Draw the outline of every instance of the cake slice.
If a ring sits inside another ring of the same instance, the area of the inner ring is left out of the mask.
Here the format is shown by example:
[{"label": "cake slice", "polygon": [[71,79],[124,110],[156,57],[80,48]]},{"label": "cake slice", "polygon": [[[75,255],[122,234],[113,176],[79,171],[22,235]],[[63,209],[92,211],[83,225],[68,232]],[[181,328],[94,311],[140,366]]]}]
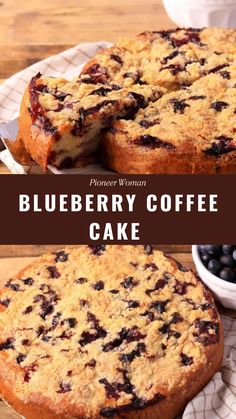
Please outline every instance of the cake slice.
[{"label": "cake slice", "polygon": [[138,112],[134,121],[118,120],[104,138],[103,143],[103,155],[106,166],[120,173],[224,173],[236,171],[236,124],[235,120],[236,100],[236,64],[208,75],[195,82],[191,87],[167,94],[145,109]]},{"label": "cake slice", "polygon": [[149,86],[133,86],[129,89],[113,84],[106,85],[82,83],[78,80],[69,82],[63,79],[42,76],[38,74],[31,81],[22,101],[19,123],[19,130],[18,139],[23,141],[26,149],[35,161],[45,169],[50,164],[60,169],[83,166],[97,160],[99,151],[100,137],[103,130],[111,125],[112,121],[119,117],[134,116],[138,109],[147,106],[149,100],[155,100],[163,94],[164,89],[158,88],[153,89]]}]

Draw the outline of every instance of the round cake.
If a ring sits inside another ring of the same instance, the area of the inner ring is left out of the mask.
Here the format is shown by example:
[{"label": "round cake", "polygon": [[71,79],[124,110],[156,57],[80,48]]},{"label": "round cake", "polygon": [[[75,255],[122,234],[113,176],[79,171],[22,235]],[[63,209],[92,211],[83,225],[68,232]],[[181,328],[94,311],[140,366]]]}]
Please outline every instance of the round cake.
[{"label": "round cake", "polygon": [[211,295],[196,276],[177,262],[151,246],[114,246],[96,245],[69,248],[41,257],[6,283],[0,294],[0,391],[2,398],[27,419],[64,419],[68,418],[87,419],[118,418],[137,419],[172,419],[183,410],[187,403],[203,388],[220,366],[223,349],[223,336],[220,318]]},{"label": "round cake", "polygon": [[101,135],[117,117],[134,116],[139,109],[147,106],[150,100],[159,98],[163,93],[163,89],[158,87],[154,88],[148,86],[133,86],[132,90],[116,85],[107,86],[100,84],[82,83],[77,79],[69,82],[64,79],[42,76],[39,72],[31,81],[23,97],[19,122],[19,141],[23,141],[25,147],[35,161],[45,169],[50,165],[62,169],[87,165],[98,160]]},{"label": "round cake", "polygon": [[186,87],[165,95],[161,98],[144,109],[140,109],[133,120],[120,119],[114,123],[112,127],[103,139],[103,156],[106,166],[120,173],[137,174],[152,174],[157,173],[170,174],[187,173],[191,174],[196,173],[236,173],[236,124],[235,120],[236,102],[235,88],[236,84],[236,65],[231,65],[224,71],[219,68],[215,72],[204,77],[193,83],[190,87]]},{"label": "round cake", "polygon": [[20,114],[18,139],[38,164],[45,170],[51,165],[59,169],[84,166],[97,161],[103,161],[105,166],[120,173],[236,173],[235,96],[236,75],[235,71],[236,47],[235,43],[236,33],[235,29],[223,29],[217,28],[195,29],[188,28],[145,32],[131,39],[120,40],[116,45],[99,52],[87,63],[78,77],[71,81],[60,78],[45,77],[38,74],[31,81],[23,97]]},{"label": "round cake", "polygon": [[98,52],[85,66],[79,78],[82,82],[87,84],[108,83],[115,83],[124,87],[130,88],[136,85],[146,86],[144,85],[158,86],[164,88],[169,92],[180,89],[184,86],[189,86],[194,82],[208,74],[212,74],[218,69],[224,69],[235,61],[236,53],[235,37],[236,33],[235,29],[207,28],[200,29],[188,28],[178,28],[176,29],[153,31],[146,31],[130,39],[121,39],[112,47]]}]

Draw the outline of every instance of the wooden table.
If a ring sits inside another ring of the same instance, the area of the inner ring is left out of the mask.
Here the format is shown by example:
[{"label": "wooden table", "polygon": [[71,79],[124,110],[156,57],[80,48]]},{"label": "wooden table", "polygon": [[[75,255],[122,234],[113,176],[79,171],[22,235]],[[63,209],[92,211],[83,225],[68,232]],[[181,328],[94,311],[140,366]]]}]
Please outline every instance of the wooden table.
[{"label": "wooden table", "polygon": [[[9,246],[5,246],[1,245],[0,248],[0,286],[4,284],[7,280],[15,274],[21,269],[31,262],[38,256],[44,253],[49,251],[53,251],[62,247],[60,246],[43,245],[37,246],[14,246],[16,245]],[[165,252],[170,254],[182,263],[187,267],[194,269],[194,265],[192,260],[191,251],[191,246],[182,245],[180,246],[173,246],[156,246],[161,250]],[[7,419],[19,419],[19,416],[14,413],[11,408],[7,407],[3,402],[0,402],[0,418]],[[236,318],[236,312],[229,311],[224,309],[220,308],[221,313],[227,314]]]},{"label": "wooden table", "polygon": [[[73,46],[81,42],[104,40],[115,42],[121,36],[132,36],[145,30],[154,30],[163,28],[174,27],[165,12],[161,0],[121,0],[117,1],[105,0],[69,0],[65,2],[61,0],[26,0],[22,1],[12,0],[2,0],[0,4],[1,23],[0,28],[0,54],[1,58],[0,73],[0,83],[15,73],[39,60]],[[10,172],[0,163],[0,174],[6,174]]]}]

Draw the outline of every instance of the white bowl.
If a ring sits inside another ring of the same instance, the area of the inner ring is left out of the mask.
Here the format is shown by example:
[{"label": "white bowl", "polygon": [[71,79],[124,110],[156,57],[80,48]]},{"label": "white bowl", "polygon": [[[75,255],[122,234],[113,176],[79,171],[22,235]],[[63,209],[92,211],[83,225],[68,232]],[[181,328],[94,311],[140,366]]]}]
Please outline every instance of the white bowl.
[{"label": "white bowl", "polygon": [[213,293],[216,299],[225,307],[236,310],[236,284],[225,281],[208,271],[201,259],[197,245],[192,245],[192,254],[195,265],[199,275],[202,280]]},{"label": "white bowl", "polygon": [[211,27],[236,28],[236,0],[163,0],[164,7],[171,20],[173,20],[178,26],[185,27],[201,28],[202,27]]}]

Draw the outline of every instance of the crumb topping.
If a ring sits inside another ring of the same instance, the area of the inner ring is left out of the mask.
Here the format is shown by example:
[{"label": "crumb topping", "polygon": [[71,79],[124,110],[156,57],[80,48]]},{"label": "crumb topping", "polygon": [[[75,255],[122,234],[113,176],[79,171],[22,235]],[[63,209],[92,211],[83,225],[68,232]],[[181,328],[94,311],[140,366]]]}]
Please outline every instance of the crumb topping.
[{"label": "crumb topping", "polygon": [[59,410],[63,400],[73,406],[77,403],[86,407],[89,417],[111,417],[133,409],[141,409],[164,400],[179,383],[187,383],[190,372],[196,374],[200,365],[208,366],[207,350],[220,341],[219,317],[211,296],[194,274],[151,246],[80,246],[63,250],[40,258],[16,277],[7,282],[0,296],[0,363],[4,360],[13,372],[9,379],[15,379],[11,383],[19,398],[27,403],[36,391],[53,401]]},{"label": "crumb topping", "polygon": [[[32,138],[37,140],[39,131],[52,140],[44,165],[51,164],[61,169],[85,164],[91,159],[97,159],[102,135],[105,131],[112,128],[115,138],[120,138],[115,129],[127,132],[131,139],[131,144],[136,145],[143,152],[154,149],[158,152],[172,153],[176,151],[176,142],[181,147],[191,149],[208,157],[214,157],[235,151],[234,112],[236,107],[234,90],[236,85],[234,64],[236,55],[235,38],[235,30],[214,28],[200,29],[199,30],[188,28],[144,33],[132,39],[122,39],[114,46],[98,53],[85,67],[81,75],[71,81],[60,78],[45,77],[38,74],[32,80],[29,87],[30,102],[28,110],[32,120]],[[223,146],[216,139],[221,136],[229,137],[231,142]],[[115,121],[124,118],[121,128]],[[30,151],[32,147],[26,144],[26,148]],[[37,155],[32,158],[40,159]],[[198,119],[194,118],[198,112]]]}]

